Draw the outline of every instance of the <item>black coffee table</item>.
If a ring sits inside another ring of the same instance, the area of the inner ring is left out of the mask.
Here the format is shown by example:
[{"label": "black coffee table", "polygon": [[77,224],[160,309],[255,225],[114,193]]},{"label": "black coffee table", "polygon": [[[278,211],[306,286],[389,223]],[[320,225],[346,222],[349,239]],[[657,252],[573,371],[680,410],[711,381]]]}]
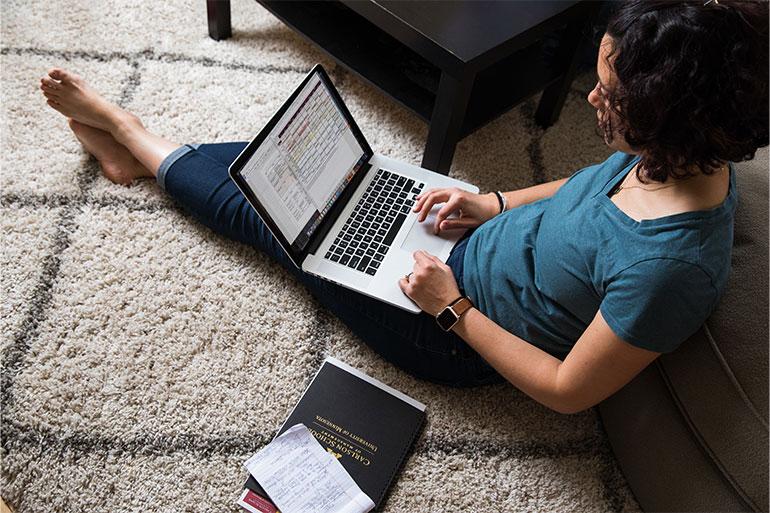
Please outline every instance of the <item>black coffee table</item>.
[{"label": "black coffee table", "polygon": [[[546,128],[554,123],[559,115],[574,75],[586,29],[601,6],[601,2],[581,1],[438,1],[349,0],[318,2],[259,0],[260,4],[293,29],[314,43],[339,63],[380,89],[430,124],[422,166],[447,174],[458,141],[542,89],[543,93],[535,115],[538,124]],[[230,0],[207,0],[209,33],[215,40],[230,37]]]}]

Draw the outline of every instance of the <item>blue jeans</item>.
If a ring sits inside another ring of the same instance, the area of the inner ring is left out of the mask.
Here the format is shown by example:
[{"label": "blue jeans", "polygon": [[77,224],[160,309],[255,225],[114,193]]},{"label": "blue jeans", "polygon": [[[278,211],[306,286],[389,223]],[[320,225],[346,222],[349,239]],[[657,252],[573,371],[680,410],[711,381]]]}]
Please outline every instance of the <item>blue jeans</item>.
[{"label": "blue jeans", "polygon": [[[445,332],[438,326],[434,318],[424,312],[416,315],[308,274],[295,266],[229,177],[227,168],[247,143],[185,145],[170,154],[159,168],[158,181],[175,200],[201,222],[216,232],[243,243],[256,247],[280,264],[298,279],[320,303],[336,315],[352,332],[389,362],[420,378],[450,386],[474,386],[499,382],[504,379],[456,334]],[[451,266],[460,285],[462,284],[462,266],[467,238],[456,244],[447,263]]]}]

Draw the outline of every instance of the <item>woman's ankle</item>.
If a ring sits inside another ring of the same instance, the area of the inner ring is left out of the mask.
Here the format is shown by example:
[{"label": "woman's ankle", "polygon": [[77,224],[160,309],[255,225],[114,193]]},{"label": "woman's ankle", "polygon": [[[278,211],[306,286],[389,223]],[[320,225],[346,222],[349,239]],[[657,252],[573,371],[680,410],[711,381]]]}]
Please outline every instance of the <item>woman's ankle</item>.
[{"label": "woman's ankle", "polygon": [[128,146],[127,142],[134,138],[135,138],[137,131],[142,131],[146,130],[139,117],[126,111],[122,111],[115,114],[110,122],[110,133],[118,142],[125,146]]}]

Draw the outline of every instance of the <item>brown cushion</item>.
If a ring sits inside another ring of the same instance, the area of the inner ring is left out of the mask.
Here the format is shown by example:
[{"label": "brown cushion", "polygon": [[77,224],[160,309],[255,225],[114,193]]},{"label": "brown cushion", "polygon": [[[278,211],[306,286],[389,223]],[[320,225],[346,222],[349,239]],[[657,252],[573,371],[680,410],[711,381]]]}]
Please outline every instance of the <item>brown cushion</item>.
[{"label": "brown cushion", "polygon": [[764,148],[751,164],[745,163],[737,164],[737,178],[739,182],[739,206],[737,210],[731,274],[726,293],[708,321],[707,326],[723,355],[727,366],[732,370],[746,397],[764,420],[766,429],[768,420],[768,194],[768,149]]},{"label": "brown cushion", "polygon": [[768,152],[765,147],[750,163],[736,165],[739,200],[736,216],[732,269],[725,295],[705,326],[673,353],[662,356],[638,378],[599,407],[613,448],[640,505],[647,510],[768,510]]}]

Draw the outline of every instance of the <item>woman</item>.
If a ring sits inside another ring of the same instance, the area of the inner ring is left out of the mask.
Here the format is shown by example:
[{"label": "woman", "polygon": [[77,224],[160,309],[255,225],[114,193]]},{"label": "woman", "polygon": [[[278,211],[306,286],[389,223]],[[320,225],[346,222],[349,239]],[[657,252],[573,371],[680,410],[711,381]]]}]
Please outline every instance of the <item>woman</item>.
[{"label": "woman", "polygon": [[[472,233],[456,245],[446,265],[424,251],[414,252],[414,272],[400,280],[400,286],[425,312],[416,316],[296,270],[227,175],[227,167],[246,143],[181,146],[149,132],[137,117],[106,101],[74,74],[55,67],[40,83],[49,105],[70,119],[70,127],[110,180],[126,184],[139,177],[154,177],[177,201],[213,230],[261,249],[286,267],[327,307],[382,356],[419,377],[450,385],[469,386],[507,380],[545,406],[566,414],[591,407],[623,386],[663,352],[672,351],[704,322],[723,292],[729,269],[736,195],[733,162],[752,158],[757,148],[768,144],[767,3],[708,2],[633,2],[622,5],[610,22],[601,44],[597,64],[598,83],[587,99],[594,108],[606,145],[618,151],[603,163],[580,170],[570,178],[502,194],[473,194],[453,189],[431,190],[419,195],[415,210],[421,223],[434,205],[442,204],[435,226],[436,231],[471,227]],[[457,298],[467,295],[474,306],[464,312],[449,333],[442,330],[433,318]]]}]

